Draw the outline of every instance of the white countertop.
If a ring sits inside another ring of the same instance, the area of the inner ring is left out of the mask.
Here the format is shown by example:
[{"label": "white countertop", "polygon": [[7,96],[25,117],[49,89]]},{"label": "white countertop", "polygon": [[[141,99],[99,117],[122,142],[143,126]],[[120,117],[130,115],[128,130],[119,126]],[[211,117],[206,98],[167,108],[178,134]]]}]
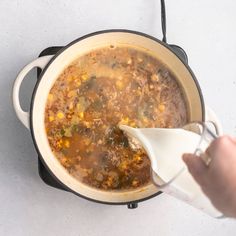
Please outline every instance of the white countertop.
[{"label": "white countertop", "polygon": [[[236,221],[227,219],[221,220],[214,219],[164,194],[140,204],[136,210],[129,210],[124,206],[113,206],[96,204],[80,198],[72,194],[52,188],[44,184],[38,175],[37,166],[37,157],[29,131],[18,121],[12,108],[11,95],[12,85],[16,75],[25,64],[36,58],[40,51],[46,47],[54,45],[64,45],[84,34],[103,29],[116,28],[125,28],[141,31],[152,35],[161,38],[159,0],[66,0],[51,1],[47,0],[36,1],[0,0],[0,7],[0,152],[0,235],[8,236],[17,235],[53,235],[64,236],[80,235],[85,236],[154,235],[166,236],[171,235],[197,235],[232,236],[236,234]],[[168,41],[182,46],[187,52],[189,57],[189,62],[199,81],[202,88],[206,103],[213,108],[221,120],[226,133],[236,135],[236,36],[235,24],[236,20],[236,0],[201,0],[195,1],[177,0],[166,0],[167,10],[167,33]],[[25,107],[28,107],[32,88],[35,82],[35,73],[31,73],[28,80],[24,83],[21,96]]]}]

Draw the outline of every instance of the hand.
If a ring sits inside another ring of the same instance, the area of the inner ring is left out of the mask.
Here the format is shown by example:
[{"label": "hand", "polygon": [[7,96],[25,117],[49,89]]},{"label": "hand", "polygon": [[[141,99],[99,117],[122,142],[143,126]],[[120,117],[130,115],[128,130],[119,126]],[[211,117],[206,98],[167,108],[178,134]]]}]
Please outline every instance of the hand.
[{"label": "hand", "polygon": [[183,159],[187,166],[189,171],[197,182],[201,187],[203,191],[209,198],[214,206],[226,216],[231,217],[236,217],[236,139],[228,136],[222,136],[213,141],[210,145],[206,151],[206,153],[211,159],[209,166],[206,166],[202,159],[192,154],[184,154]]}]

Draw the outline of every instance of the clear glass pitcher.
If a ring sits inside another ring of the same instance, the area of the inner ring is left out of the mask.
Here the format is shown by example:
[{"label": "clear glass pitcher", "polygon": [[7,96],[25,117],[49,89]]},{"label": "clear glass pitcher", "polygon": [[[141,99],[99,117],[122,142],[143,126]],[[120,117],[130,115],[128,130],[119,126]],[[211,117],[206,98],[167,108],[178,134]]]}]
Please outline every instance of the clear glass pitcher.
[{"label": "clear glass pitcher", "polygon": [[[151,173],[152,179],[154,184],[164,192],[189,204],[201,210],[214,217],[219,218],[223,217],[222,213],[217,210],[212,204],[202,191],[199,185],[195,181],[188,171],[186,166],[184,166],[170,176],[169,180],[165,181],[151,168]],[[199,138],[196,142],[196,147],[193,153],[195,154],[197,158],[201,158],[208,167],[210,165],[211,159],[205,151],[212,141],[217,138],[217,127],[214,126],[214,123],[209,123],[197,122],[195,123],[191,123],[183,127],[183,129],[193,132],[199,135]]]},{"label": "clear glass pitcher", "polygon": [[151,163],[151,174],[153,182],[160,190],[195,207],[214,217],[221,217],[222,215],[218,210],[217,211],[202,191],[200,187],[191,175],[182,159],[182,155],[185,153],[194,153],[197,157],[195,158],[201,158],[208,167],[212,159],[204,152],[213,140],[217,138],[217,127],[212,123],[195,122],[186,125],[182,128],[167,129],[161,128],[134,128],[121,125],[121,129],[125,131],[131,143],[135,141],[143,147],[149,156]]}]

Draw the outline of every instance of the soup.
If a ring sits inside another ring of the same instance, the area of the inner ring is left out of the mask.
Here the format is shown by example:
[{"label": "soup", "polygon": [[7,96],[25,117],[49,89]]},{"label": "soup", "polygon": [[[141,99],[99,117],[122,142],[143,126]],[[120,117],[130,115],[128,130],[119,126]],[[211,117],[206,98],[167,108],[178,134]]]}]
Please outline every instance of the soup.
[{"label": "soup", "polygon": [[45,113],[45,127],[50,147],[55,156],[71,175],[89,186],[104,190],[126,190],[146,186],[150,181],[150,162],[144,150],[140,149],[134,150],[130,147],[127,138],[118,127],[119,124],[125,124],[134,127],[180,127],[187,123],[188,119],[187,107],[184,95],[174,76],[166,66],[153,56],[139,49],[130,47],[116,47],[112,46],[98,49],[80,57],[67,67],[55,82],[48,95]]}]

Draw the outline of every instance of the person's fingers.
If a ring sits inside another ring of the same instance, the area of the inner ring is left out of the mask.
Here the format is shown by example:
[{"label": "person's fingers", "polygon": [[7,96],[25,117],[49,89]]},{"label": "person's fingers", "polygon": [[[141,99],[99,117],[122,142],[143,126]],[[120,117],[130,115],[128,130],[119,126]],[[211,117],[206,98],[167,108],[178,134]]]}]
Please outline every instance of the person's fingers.
[{"label": "person's fingers", "polygon": [[201,185],[202,185],[205,183],[206,175],[208,169],[206,165],[205,164],[202,159],[192,154],[184,154],[183,156],[183,160],[187,166],[190,173],[197,182]]},{"label": "person's fingers", "polygon": [[236,144],[236,139],[230,136],[224,135],[214,140],[205,151],[207,155],[214,159],[217,155],[217,153],[225,152],[226,149],[230,149],[228,150],[232,149],[227,147],[229,147],[233,144]]},{"label": "person's fingers", "polygon": [[228,137],[232,142],[236,144],[236,138],[231,136],[228,136]]},{"label": "person's fingers", "polygon": [[217,149],[218,144],[218,140],[215,140],[212,142],[211,143],[206,150],[205,153],[212,158],[213,157],[215,156],[215,152]]},{"label": "person's fingers", "polygon": [[206,166],[209,167],[210,163],[211,163],[212,159],[209,155],[209,153],[208,155],[205,151],[205,153],[203,153],[199,156],[203,161]]}]

